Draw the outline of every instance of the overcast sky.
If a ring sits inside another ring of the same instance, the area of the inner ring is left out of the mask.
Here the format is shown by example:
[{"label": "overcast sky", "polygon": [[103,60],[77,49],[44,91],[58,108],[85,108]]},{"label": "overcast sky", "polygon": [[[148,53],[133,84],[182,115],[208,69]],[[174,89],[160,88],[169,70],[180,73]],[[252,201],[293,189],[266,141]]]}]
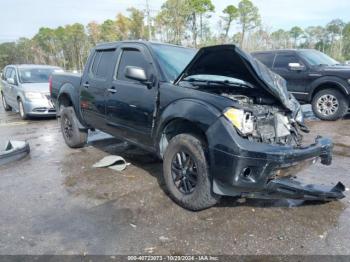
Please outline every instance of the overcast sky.
[{"label": "overcast sky", "polygon": [[[37,32],[40,27],[50,27],[54,28],[59,26],[77,22],[85,24],[93,20],[101,22],[107,19],[114,19],[118,12],[126,13],[127,8],[133,6],[144,10],[146,0],[28,0],[0,0],[0,42],[15,40],[22,36],[31,37]],[[273,30],[280,28],[287,29],[295,25],[303,27],[314,25],[324,25],[331,20],[335,18],[341,18],[346,22],[350,22],[350,0],[344,0],[253,0],[254,4],[259,7],[264,25]],[[216,13],[211,21],[214,28],[225,6],[232,4],[236,5],[240,0],[212,0],[216,8]],[[151,8],[155,11],[159,9],[164,0],[149,0]]]}]

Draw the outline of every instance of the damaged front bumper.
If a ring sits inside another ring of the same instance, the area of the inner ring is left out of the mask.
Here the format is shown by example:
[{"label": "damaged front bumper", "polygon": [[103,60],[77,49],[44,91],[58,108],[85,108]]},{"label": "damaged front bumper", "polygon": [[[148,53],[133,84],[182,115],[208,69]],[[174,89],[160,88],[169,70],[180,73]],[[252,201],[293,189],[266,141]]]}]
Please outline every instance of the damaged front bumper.
[{"label": "damaged front bumper", "polygon": [[325,165],[330,165],[332,161],[332,151],[333,145],[330,139],[318,137],[312,145],[305,147],[296,148],[291,146],[284,146],[252,142],[239,136],[228,121],[222,117],[207,130],[209,144],[210,166],[213,179],[213,192],[220,195],[239,196],[251,198],[267,198],[271,199],[278,198],[300,199],[311,200],[331,200],[343,198],[345,188],[343,184],[339,183],[334,187],[329,187],[313,185],[305,185],[295,179],[294,175],[319,160]]}]

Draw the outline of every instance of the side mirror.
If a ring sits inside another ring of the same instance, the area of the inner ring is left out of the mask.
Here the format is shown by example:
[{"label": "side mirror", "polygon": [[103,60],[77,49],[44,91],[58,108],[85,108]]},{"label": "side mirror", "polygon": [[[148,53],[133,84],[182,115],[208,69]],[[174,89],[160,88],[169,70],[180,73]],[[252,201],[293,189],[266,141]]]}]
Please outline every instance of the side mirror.
[{"label": "side mirror", "polygon": [[305,66],[300,64],[301,63],[289,63],[288,66],[291,71],[303,71],[305,68]]},{"label": "side mirror", "polygon": [[13,85],[15,85],[15,80],[12,78],[7,78],[7,83]]},{"label": "side mirror", "polygon": [[142,82],[146,82],[148,80],[146,74],[145,70],[141,68],[132,66],[127,66],[125,70],[125,77]]}]

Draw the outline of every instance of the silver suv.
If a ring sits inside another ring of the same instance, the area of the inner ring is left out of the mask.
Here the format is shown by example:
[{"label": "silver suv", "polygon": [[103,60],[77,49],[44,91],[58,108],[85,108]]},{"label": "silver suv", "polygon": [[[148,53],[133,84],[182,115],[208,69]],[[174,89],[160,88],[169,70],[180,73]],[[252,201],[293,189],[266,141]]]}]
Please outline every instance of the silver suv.
[{"label": "silver suv", "polygon": [[43,65],[9,65],[4,68],[2,75],[2,87],[1,91],[3,108],[7,111],[14,110],[20,113],[21,119],[26,119],[31,116],[56,116],[56,111],[51,101],[49,86],[49,79],[52,74],[58,72],[63,72],[62,68]]}]

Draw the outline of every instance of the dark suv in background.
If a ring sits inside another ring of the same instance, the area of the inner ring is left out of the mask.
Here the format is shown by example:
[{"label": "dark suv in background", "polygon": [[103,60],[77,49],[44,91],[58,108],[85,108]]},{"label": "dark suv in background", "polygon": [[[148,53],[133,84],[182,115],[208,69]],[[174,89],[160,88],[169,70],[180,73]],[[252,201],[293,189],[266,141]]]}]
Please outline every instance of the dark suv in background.
[{"label": "dark suv in background", "polygon": [[350,66],[341,64],[335,60],[321,52],[311,49],[301,49],[299,50],[281,50],[257,52],[252,53],[253,56],[282,77],[287,80],[287,86],[289,91],[302,103],[311,103],[314,114],[319,118],[323,120],[336,120],[341,118],[349,111],[350,85]]}]

